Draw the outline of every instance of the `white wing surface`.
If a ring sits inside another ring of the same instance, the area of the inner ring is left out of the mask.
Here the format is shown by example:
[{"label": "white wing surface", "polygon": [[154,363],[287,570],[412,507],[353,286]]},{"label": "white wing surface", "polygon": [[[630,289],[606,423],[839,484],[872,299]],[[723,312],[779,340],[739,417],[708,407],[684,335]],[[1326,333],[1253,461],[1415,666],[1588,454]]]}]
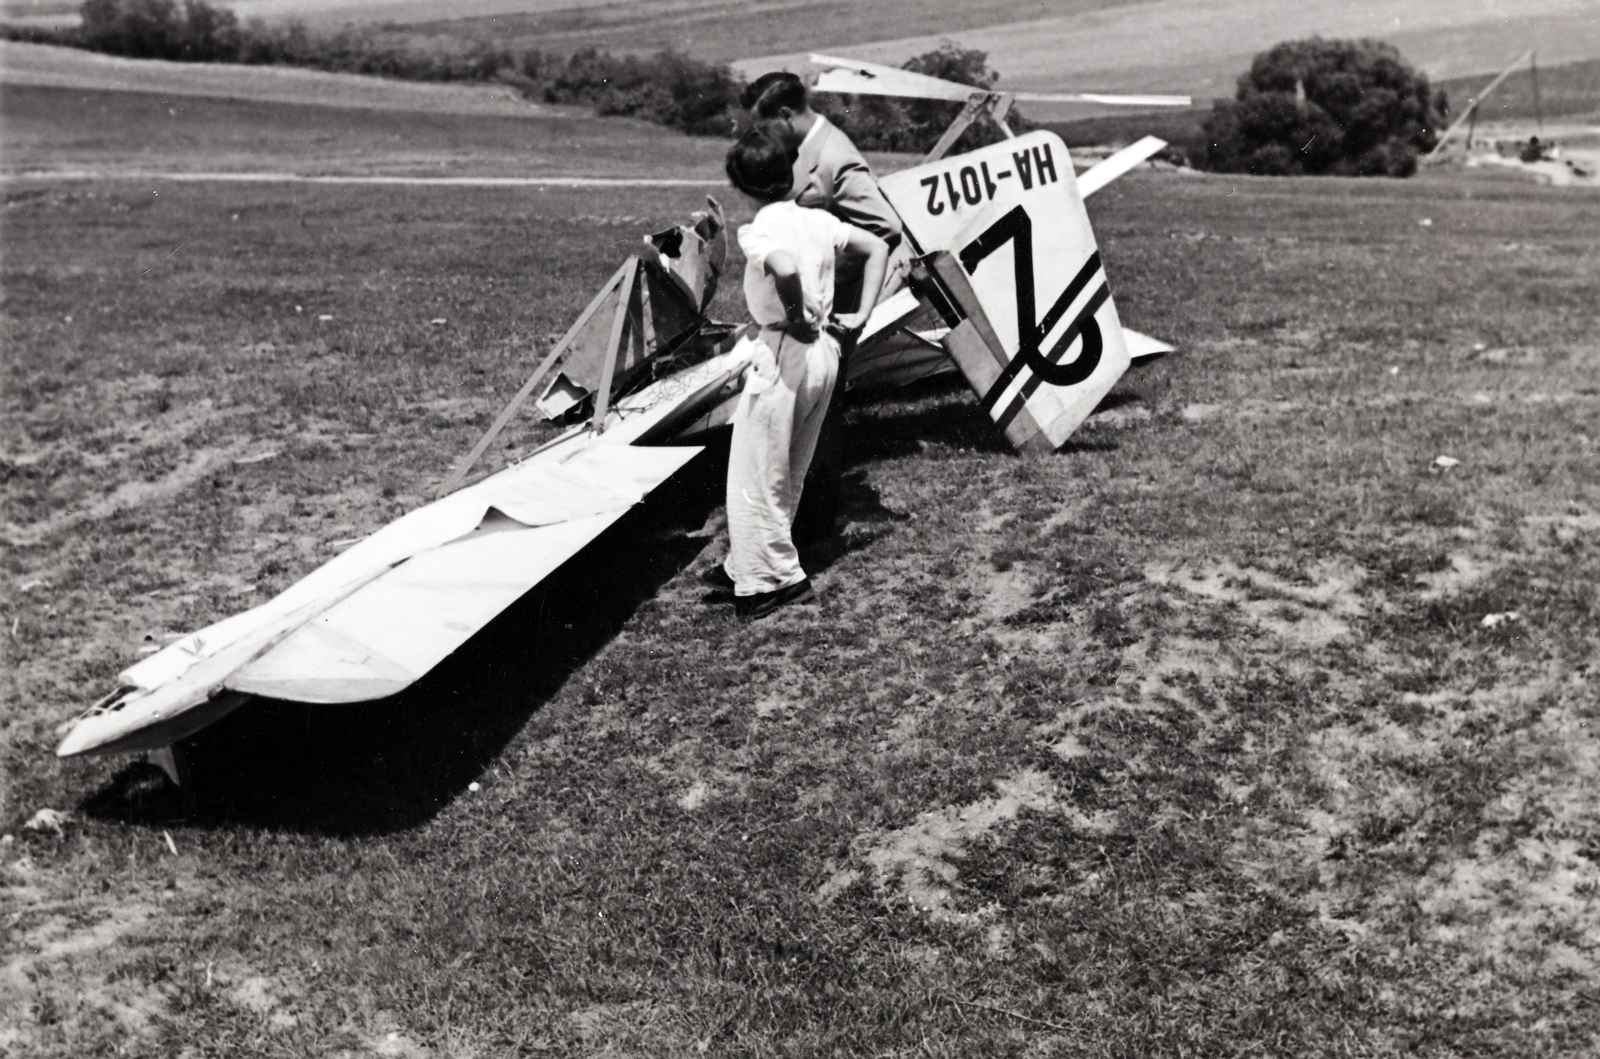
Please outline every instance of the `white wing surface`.
[{"label": "white wing surface", "polygon": [[[811,62],[828,68],[819,75],[814,87],[818,91],[860,95],[873,95],[964,102],[974,94],[993,90],[978,88],[897,68],[859,60],[813,54],[808,57]],[[1017,101],[1083,103],[1118,106],[1190,106],[1192,97],[1175,95],[1141,95],[1090,93],[1051,93],[1017,92],[1011,93]]]},{"label": "white wing surface", "polygon": [[713,400],[749,363],[747,345],[647,387],[615,405],[603,433],[576,429],[523,462],[408,514],[348,549],[267,603],[191,634],[120,674],[121,689],[85,713],[56,750],[60,756],[155,749],[211,724],[250,693],[321,703],[361,701],[393,694],[410,685],[526,592],[563,564],[702,450],[698,448],[634,445]]},{"label": "white wing surface", "polygon": [[1161,340],[1124,326],[1123,335],[1131,359],[1138,360],[1148,357],[1174,352],[1176,347]]}]

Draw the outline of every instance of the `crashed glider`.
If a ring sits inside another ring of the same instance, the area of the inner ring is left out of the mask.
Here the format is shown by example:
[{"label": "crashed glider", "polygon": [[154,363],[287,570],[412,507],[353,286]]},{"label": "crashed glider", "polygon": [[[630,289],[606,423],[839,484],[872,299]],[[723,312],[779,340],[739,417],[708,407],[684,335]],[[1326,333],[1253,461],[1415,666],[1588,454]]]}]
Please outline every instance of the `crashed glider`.
[{"label": "crashed glider", "polygon": [[[703,432],[727,423],[753,350],[735,327],[706,317],[725,258],[726,227],[715,202],[689,225],[655,235],[615,273],[442,486],[441,497],[362,540],[266,603],[186,636],[120,673],[118,686],[73,723],[56,751],[61,757],[146,751],[177,779],[174,745],[257,696],[325,705],[378,699],[402,692],[577,553],[702,451]],[[1172,348],[1121,326],[1082,200],[1158,151],[1163,141],[1148,137],[1076,176],[1066,145],[1051,132],[1030,133],[951,159],[941,157],[956,137],[948,131],[925,164],[886,176],[880,183],[918,257],[911,288],[881,302],[862,334],[846,384],[856,388],[901,384],[953,367],[961,372],[998,428],[1019,451],[1053,452],[1088,415],[1136,356]],[[458,489],[468,472],[522,405],[529,400],[549,418],[577,420],[570,429],[511,466]],[[957,86],[979,98],[963,114],[997,113],[995,95]],[[856,77],[889,69],[853,63]]]}]

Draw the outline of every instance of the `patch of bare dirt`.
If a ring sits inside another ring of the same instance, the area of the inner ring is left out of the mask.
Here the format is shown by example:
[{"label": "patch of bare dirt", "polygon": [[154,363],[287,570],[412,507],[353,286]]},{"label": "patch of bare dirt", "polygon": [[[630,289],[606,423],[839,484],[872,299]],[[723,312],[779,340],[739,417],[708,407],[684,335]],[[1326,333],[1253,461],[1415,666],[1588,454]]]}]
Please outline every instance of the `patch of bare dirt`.
[{"label": "patch of bare dirt", "polygon": [[[913,906],[938,921],[965,922],[972,916],[953,910],[951,888],[960,872],[951,861],[967,846],[1001,824],[1014,819],[1023,808],[1041,810],[1055,805],[1054,785],[1044,773],[1026,769],[1012,777],[995,781],[997,795],[963,806],[951,806],[920,814],[913,825],[887,833],[858,836],[856,844],[860,856],[871,869],[873,886],[881,892],[896,890]],[[816,897],[825,902],[861,877],[857,868],[836,872],[818,891]]]},{"label": "patch of bare dirt", "polygon": [[189,982],[221,1003],[247,1013],[268,1034],[293,1030],[301,1021],[295,1007],[304,990],[301,983],[263,973],[238,956],[191,967],[143,965],[141,937],[181,931],[173,904],[201,894],[205,885],[185,859],[167,860],[166,882],[133,883],[124,891],[84,893],[75,879],[38,867],[25,851],[0,866],[0,984],[0,1053],[25,1055],[65,1040],[155,1040],[175,998]]},{"label": "patch of bare dirt", "polygon": [[1303,582],[1293,582],[1268,572],[1224,562],[1208,562],[1188,564],[1152,564],[1144,570],[1147,582],[1180,590],[1190,596],[1235,607],[1260,627],[1288,643],[1307,648],[1320,647],[1351,634],[1350,619],[1362,616],[1367,609],[1358,592],[1365,575],[1355,568],[1324,563],[1312,566]]},{"label": "patch of bare dirt", "polygon": [[127,955],[122,948],[123,939],[146,928],[161,912],[158,904],[140,896],[86,898],[60,895],[63,881],[50,879],[25,854],[5,865],[0,883],[0,917],[10,938],[0,948],[0,1047],[21,1056],[41,1046],[46,1035],[93,1040],[109,1022],[121,1033],[134,1037],[151,1037],[156,1019],[165,1011],[165,996],[134,977],[114,974]]}]

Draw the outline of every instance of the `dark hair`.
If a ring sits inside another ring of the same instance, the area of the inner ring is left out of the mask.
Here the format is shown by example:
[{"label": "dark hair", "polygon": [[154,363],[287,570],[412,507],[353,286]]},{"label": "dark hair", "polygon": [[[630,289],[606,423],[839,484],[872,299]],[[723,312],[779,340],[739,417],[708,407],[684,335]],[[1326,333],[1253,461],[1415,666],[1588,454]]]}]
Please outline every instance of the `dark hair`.
[{"label": "dark hair", "polygon": [[740,105],[758,117],[766,119],[778,116],[779,108],[787,108],[797,114],[808,109],[808,95],[806,85],[798,75],[787,71],[772,71],[762,75],[745,87],[740,96]]},{"label": "dark hair", "polygon": [[726,158],[726,172],[734,188],[767,204],[785,199],[793,185],[793,165],[797,152],[789,148],[765,126],[759,124],[745,132],[730,149]]}]

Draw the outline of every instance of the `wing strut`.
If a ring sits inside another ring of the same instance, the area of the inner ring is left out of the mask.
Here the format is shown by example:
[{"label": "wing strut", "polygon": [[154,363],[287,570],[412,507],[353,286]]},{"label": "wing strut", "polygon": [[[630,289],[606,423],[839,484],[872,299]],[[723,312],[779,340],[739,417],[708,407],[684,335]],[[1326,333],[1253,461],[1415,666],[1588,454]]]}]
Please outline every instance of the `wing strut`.
[{"label": "wing strut", "polygon": [[557,362],[568,346],[624,278],[626,273],[631,280],[630,267],[637,267],[637,258],[630,258],[603,286],[565,335],[550,351],[517,393],[505,407],[458,467],[451,471],[439,488],[437,495],[442,496],[452,492],[459,484],[532,393],[537,385]]},{"label": "wing strut", "polygon": [[[642,318],[642,308],[638,303],[637,279],[639,260],[637,256],[631,256],[619,271],[623,296],[619,298],[612,323],[599,385],[596,391],[595,408],[592,424],[596,435],[603,431],[610,404],[610,394],[620,347],[629,318],[637,312]],[[639,328],[635,327],[632,332],[635,341],[643,343]]]},{"label": "wing strut", "polygon": [[1006,138],[1014,138],[1015,134],[1005,122],[1005,118],[1016,98],[1014,93],[1001,93],[978,91],[971,94],[961,112],[943,134],[924,159],[924,164],[937,160],[946,154],[970,125],[981,116],[989,117]]}]

